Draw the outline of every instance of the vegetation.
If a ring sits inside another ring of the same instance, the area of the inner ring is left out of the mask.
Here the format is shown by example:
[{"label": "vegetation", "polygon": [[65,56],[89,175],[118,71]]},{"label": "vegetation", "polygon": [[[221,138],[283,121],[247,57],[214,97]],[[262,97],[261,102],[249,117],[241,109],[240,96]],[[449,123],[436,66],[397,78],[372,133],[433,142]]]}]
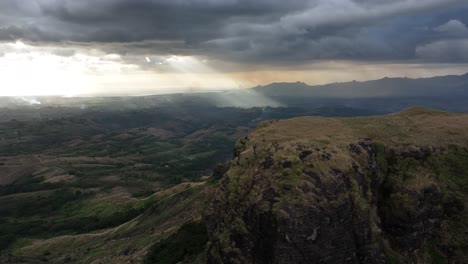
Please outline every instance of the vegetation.
[{"label": "vegetation", "polygon": [[[109,111],[107,106],[100,110],[82,111],[67,117],[7,121],[0,123],[0,167],[2,173],[0,180],[0,252],[14,252],[19,245],[16,241],[24,239],[45,239],[66,235],[78,235],[119,226],[139,216],[159,200],[157,192],[164,192],[179,184],[187,182],[201,182],[211,175],[216,164],[228,161],[232,154],[232,147],[236,139],[246,133],[247,129],[238,127],[250,122],[261,110],[249,111],[241,109],[220,109],[225,115],[214,114],[206,109],[198,110],[196,106],[187,106],[192,116],[185,114],[185,110],[140,109],[133,111]],[[178,118],[182,112],[185,120]]]},{"label": "vegetation", "polygon": [[204,252],[205,246],[208,241],[207,231],[204,222],[190,222],[183,225],[178,231],[167,238],[160,241],[151,247],[148,254],[145,258],[144,263],[153,264],[166,264],[189,263],[196,263],[197,259],[199,261]]},{"label": "vegetation", "polygon": [[[468,243],[465,233],[468,217],[466,209],[468,169],[468,115],[449,114],[444,112],[414,108],[397,114],[381,117],[355,118],[333,118],[327,119],[316,117],[298,118],[274,122],[269,125],[260,126],[250,134],[246,140],[238,141],[237,154],[226,174],[229,178],[216,201],[217,219],[220,228],[213,235],[213,250],[208,255],[210,259],[233,258],[246,262],[257,260],[259,252],[255,252],[256,241],[264,238],[258,226],[259,216],[271,214],[271,219],[279,219],[280,226],[274,227],[287,242],[276,249],[286,256],[284,248],[291,244],[300,245],[302,252],[310,259],[322,253],[307,254],[316,251],[316,246],[326,240],[318,241],[307,251],[309,244],[300,238],[304,231],[309,233],[312,240],[319,239],[313,231],[319,224],[321,232],[329,232],[330,236],[336,236],[330,225],[312,222],[311,211],[317,210],[319,215],[340,215],[342,224],[349,220],[345,227],[360,233],[359,229],[365,225],[360,243],[385,244],[385,261],[389,263],[463,263]],[[352,214],[343,217],[347,208],[351,208]],[[353,240],[342,247],[353,246]]]},{"label": "vegetation", "polygon": [[[118,226],[138,216],[153,204],[155,201],[143,203],[138,202],[118,204],[111,200],[100,200],[96,199],[96,195],[92,193],[82,193],[79,191],[74,192],[66,189],[60,189],[43,196],[8,199],[10,205],[1,207],[0,215],[2,222],[0,229],[0,236],[3,238],[0,250],[5,250],[15,241],[23,237],[36,238],[47,238],[60,235],[69,234],[79,234],[101,229]],[[13,221],[10,217],[14,217]]]},{"label": "vegetation", "polygon": [[[0,168],[4,177],[0,178],[0,254],[11,254],[18,257],[36,257],[52,263],[105,261],[127,262],[135,256],[149,263],[193,263],[201,260],[207,239],[205,224],[199,221],[219,182],[229,168],[215,165],[231,159],[233,145],[237,156],[227,173],[230,177],[228,200],[240,204],[250,197],[263,197],[260,182],[268,182],[273,188],[264,195],[284,195],[273,208],[288,217],[283,208],[290,205],[298,205],[305,201],[324,206],[334,197],[333,193],[318,197],[303,195],[303,188],[314,194],[324,184],[332,185],[335,175],[345,174],[353,167],[348,147],[370,137],[374,143],[379,175],[386,179],[389,188],[385,194],[392,198],[386,209],[409,213],[415,208],[408,197],[433,186],[438,190],[448,190],[443,209],[449,213],[462,210],[466,200],[468,171],[468,154],[465,137],[464,118],[439,112],[411,111],[392,116],[381,117],[340,119],[306,118],[262,123],[247,140],[236,140],[245,136],[250,126],[258,121],[261,110],[226,109],[220,110],[223,117],[203,111],[189,111],[187,120],[182,120],[178,113],[151,114],[154,109],[116,113],[97,112],[86,116],[48,120],[13,121],[0,124]],[[466,248],[467,242],[464,233],[467,217],[461,218],[454,212],[447,225],[446,234],[437,234],[442,241],[450,239],[457,248]],[[350,199],[364,211],[370,208],[369,198],[361,181],[350,180],[351,192],[337,199]],[[391,153],[403,145],[409,144],[435,147],[435,154],[423,159]],[[436,242],[431,241],[436,254],[424,256],[428,260],[443,262],[445,257]],[[247,232],[240,217],[231,224],[240,233]],[[264,173],[269,165],[264,156],[265,153],[272,153],[271,175]],[[366,185],[373,180],[368,171],[364,170]],[[389,262],[399,260],[399,256],[388,255]],[[355,161],[362,167],[368,164],[364,159]]]}]

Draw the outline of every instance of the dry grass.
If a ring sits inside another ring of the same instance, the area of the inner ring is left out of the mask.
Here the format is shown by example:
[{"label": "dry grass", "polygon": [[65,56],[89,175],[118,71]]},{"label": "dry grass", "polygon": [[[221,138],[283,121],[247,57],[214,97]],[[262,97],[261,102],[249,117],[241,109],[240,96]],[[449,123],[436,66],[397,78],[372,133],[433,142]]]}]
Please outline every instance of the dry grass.
[{"label": "dry grass", "polygon": [[413,175],[409,180],[405,182],[405,186],[404,187],[409,190],[413,190],[414,191],[419,192],[432,186],[437,186],[438,184],[437,180],[434,177],[431,173],[427,172],[420,172],[418,173]]},{"label": "dry grass", "polygon": [[44,182],[52,183],[65,182],[71,182],[75,180],[76,178],[75,176],[67,174],[63,174],[63,175],[54,176],[45,180]]},{"label": "dry grass", "polygon": [[20,156],[18,157],[0,157],[0,185],[6,185],[10,184],[23,177],[29,176],[41,168],[41,166],[37,158],[33,156]]},{"label": "dry grass", "polygon": [[[406,143],[416,148],[424,146],[445,147],[454,144],[461,146],[468,146],[468,115],[453,114],[421,108],[412,108],[400,113],[378,117],[352,118],[336,118],[304,117],[263,123],[249,136],[241,150],[240,156],[235,159],[228,173],[231,182],[229,186],[229,199],[235,203],[240,203],[247,199],[256,199],[261,196],[261,186],[265,184],[275,187],[280,193],[282,189],[298,188],[305,182],[316,184],[303,174],[317,175],[322,183],[332,185],[340,182],[340,173],[346,173],[357,167],[365,176],[368,169],[368,153],[363,148],[360,155],[350,153],[349,144],[357,144],[364,139],[370,139],[374,142],[381,143],[390,148],[402,148]],[[421,190],[434,184],[434,180],[430,174],[418,172],[412,181],[407,183],[407,187],[416,190]],[[268,156],[274,161],[274,166],[266,170],[262,166]],[[305,150],[310,151],[310,155],[305,159],[301,161],[298,154]],[[292,164],[292,168],[286,168],[282,165],[285,161]]]},{"label": "dry grass", "polygon": [[327,142],[331,142],[335,145],[342,143],[348,143],[364,138],[370,138],[376,141],[382,141],[388,144],[399,145],[406,143],[411,143],[417,145],[422,145],[445,146],[453,143],[462,144],[468,147],[468,141],[466,137],[468,133],[468,114],[451,114],[434,110],[421,108],[412,108],[405,111],[395,114],[379,117],[349,118],[334,118],[304,117],[274,122],[267,126],[256,130],[251,136],[253,141],[261,142],[263,140],[270,142],[276,141],[281,142],[288,141],[296,143],[303,141],[313,142],[324,145]]}]

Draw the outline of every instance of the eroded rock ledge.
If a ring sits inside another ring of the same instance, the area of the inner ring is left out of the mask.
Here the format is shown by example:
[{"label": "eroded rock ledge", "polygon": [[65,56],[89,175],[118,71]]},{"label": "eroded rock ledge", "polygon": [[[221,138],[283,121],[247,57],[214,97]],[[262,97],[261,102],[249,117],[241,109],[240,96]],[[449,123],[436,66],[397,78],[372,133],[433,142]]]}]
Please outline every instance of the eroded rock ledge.
[{"label": "eroded rock ledge", "polygon": [[411,110],[395,115],[378,118],[332,119],[314,118],[303,118],[261,124],[250,136],[239,141],[235,151],[236,155],[222,181],[207,218],[207,225],[210,238],[208,253],[208,263],[430,263],[434,261],[446,261],[441,263],[463,263],[467,246],[466,231],[466,200],[468,172],[468,120],[467,116],[449,114],[418,109],[416,113]]}]

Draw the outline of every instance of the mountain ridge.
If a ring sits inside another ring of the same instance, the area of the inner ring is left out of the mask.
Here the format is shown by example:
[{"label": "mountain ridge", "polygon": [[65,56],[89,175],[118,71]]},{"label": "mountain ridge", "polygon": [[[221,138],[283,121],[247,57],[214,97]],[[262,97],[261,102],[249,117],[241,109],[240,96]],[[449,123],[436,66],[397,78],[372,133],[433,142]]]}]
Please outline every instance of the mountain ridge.
[{"label": "mountain ridge", "polygon": [[274,83],[263,86],[258,86],[251,89],[265,95],[276,97],[281,96],[288,97],[297,96],[343,98],[359,98],[411,96],[429,97],[432,96],[466,96],[466,90],[468,86],[468,73],[463,75],[454,75],[438,76],[426,78],[418,78],[414,79],[401,77],[390,78],[386,77],[381,79],[365,81],[360,81],[342,82],[319,85],[309,85],[301,82],[283,83]]},{"label": "mountain ridge", "polygon": [[207,223],[210,240],[208,255],[208,263],[339,263],[430,263],[437,260],[452,263],[463,262],[468,242],[463,232],[467,224],[467,206],[468,150],[468,115],[448,113],[417,107],[394,114],[380,117],[344,118],[303,117],[262,123],[247,137],[240,140],[236,145],[235,156],[210,207]]},{"label": "mountain ridge", "polygon": [[429,77],[409,78],[411,77],[384,77],[376,79],[365,80],[357,81],[357,80],[337,82],[332,82],[328,83],[311,85],[303,81],[280,82],[273,82],[268,84],[262,85],[258,85],[247,89],[249,89],[262,88],[274,85],[302,85],[310,87],[322,86],[342,84],[363,83],[370,82],[374,82],[388,80],[422,80],[435,79],[459,77],[468,78],[468,71],[467,73],[458,75],[456,74],[441,75]]}]

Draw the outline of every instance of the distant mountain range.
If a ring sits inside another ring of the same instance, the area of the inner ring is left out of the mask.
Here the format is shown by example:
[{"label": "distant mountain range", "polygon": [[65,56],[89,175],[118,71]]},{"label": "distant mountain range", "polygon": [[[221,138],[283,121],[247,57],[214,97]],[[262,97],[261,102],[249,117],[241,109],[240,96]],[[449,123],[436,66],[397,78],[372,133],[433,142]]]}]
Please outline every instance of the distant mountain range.
[{"label": "distant mountain range", "polygon": [[272,106],[296,107],[309,110],[318,108],[343,107],[365,110],[375,114],[386,114],[414,106],[421,106],[456,112],[468,112],[468,74],[458,76],[454,75],[419,79],[401,78],[390,78],[361,82],[356,81],[313,86],[301,82],[291,83],[273,83],[268,85],[255,87],[251,89],[214,94],[208,95],[219,99],[220,105],[231,106],[229,102],[233,101],[252,105],[263,106],[267,105]]},{"label": "distant mountain range", "polygon": [[454,75],[415,79],[405,78],[386,78],[375,80],[360,82],[356,81],[313,86],[308,85],[302,82],[290,83],[274,83],[267,85],[254,87],[253,90],[259,93],[273,97],[283,97],[296,96],[334,98],[358,98],[381,97],[401,97],[405,96],[409,97],[432,96],[468,96],[468,73],[460,76]]}]

